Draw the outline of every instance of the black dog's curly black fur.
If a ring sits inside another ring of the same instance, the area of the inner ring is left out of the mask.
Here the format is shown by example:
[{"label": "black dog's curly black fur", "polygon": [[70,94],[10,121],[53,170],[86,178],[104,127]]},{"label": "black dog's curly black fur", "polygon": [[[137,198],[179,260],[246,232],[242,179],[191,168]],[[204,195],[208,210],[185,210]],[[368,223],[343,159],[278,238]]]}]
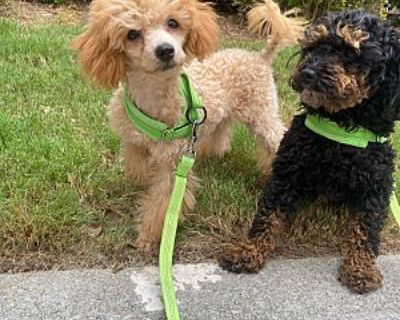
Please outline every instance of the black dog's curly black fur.
[{"label": "black dog's curly black fur", "polygon": [[293,88],[300,93],[305,112],[295,117],[282,142],[273,165],[272,177],[266,186],[250,231],[248,240],[234,246],[221,257],[221,265],[226,269],[237,272],[255,272],[265,263],[258,256],[255,264],[255,252],[267,255],[269,246],[259,241],[271,235],[271,221],[275,219],[290,222],[300,204],[313,200],[320,196],[326,197],[332,204],[345,205],[352,214],[344,247],[345,261],[340,273],[340,280],[356,292],[363,293],[376,289],[382,285],[382,278],[374,260],[379,253],[380,235],[388,210],[390,198],[393,189],[394,153],[390,143],[369,143],[368,148],[360,148],[338,143],[318,135],[307,128],[304,123],[307,113],[317,114],[333,121],[348,130],[362,126],[381,136],[388,137],[394,129],[395,120],[400,120],[400,33],[374,15],[361,11],[347,11],[326,16],[307,29],[303,42],[301,59],[293,79]]}]

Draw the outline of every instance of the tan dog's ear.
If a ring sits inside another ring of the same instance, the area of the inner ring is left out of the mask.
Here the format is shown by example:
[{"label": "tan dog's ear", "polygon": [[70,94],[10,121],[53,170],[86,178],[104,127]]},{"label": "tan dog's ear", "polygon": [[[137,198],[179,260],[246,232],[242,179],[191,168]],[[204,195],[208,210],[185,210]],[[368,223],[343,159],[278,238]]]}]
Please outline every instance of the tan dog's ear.
[{"label": "tan dog's ear", "polygon": [[120,80],[124,79],[125,73],[125,66],[123,56],[123,42],[120,37],[121,30],[109,23],[108,19],[104,18],[99,21],[92,21],[85,32],[73,40],[72,44],[72,48],[79,51],[82,68],[84,73],[90,77],[100,86],[107,89],[116,86]]},{"label": "tan dog's ear", "polygon": [[188,8],[192,16],[193,23],[188,35],[185,45],[185,50],[190,54],[197,57],[199,59],[203,59],[212,53],[217,49],[219,40],[219,27],[217,21],[217,16],[213,9],[208,5],[195,0],[182,0],[183,3],[188,5]]}]

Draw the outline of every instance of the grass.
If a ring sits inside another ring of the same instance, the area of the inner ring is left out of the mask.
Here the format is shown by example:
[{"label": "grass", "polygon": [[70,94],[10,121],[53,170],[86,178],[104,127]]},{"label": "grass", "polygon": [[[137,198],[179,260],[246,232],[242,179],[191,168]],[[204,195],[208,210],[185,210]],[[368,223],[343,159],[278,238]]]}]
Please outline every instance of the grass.
[{"label": "grass", "polygon": [[[106,105],[111,93],[98,90],[82,80],[76,61],[68,46],[72,38],[81,31],[79,27],[62,25],[26,26],[0,18],[0,31],[2,42],[0,49],[0,88],[0,257],[14,261],[26,256],[52,256],[44,268],[66,257],[95,264],[102,261],[106,264],[126,259],[125,250],[136,236],[134,220],[137,189],[123,178],[119,153],[119,140],[111,133],[106,120]],[[232,150],[223,160],[211,160],[197,166],[203,187],[198,194],[198,204],[195,211],[182,222],[178,238],[180,247],[199,256],[209,257],[213,254],[198,254],[211,242],[216,248],[236,225],[248,222],[254,210],[257,197],[262,187],[255,165],[254,141],[243,127],[237,127]],[[287,84],[292,66],[286,63],[294,53],[294,49],[283,51],[275,60],[274,65],[284,119],[288,123],[297,109],[297,98]],[[318,204],[302,216],[299,221],[312,220],[296,231],[300,237],[311,228],[329,228],[335,218],[321,218],[328,215],[310,215],[323,209]],[[223,42],[226,47],[242,47],[259,51],[264,46],[257,41],[228,39]],[[0,271],[19,269],[14,265],[0,266]],[[395,145],[399,145],[400,137],[397,133],[394,138]],[[394,229],[392,221],[390,231]]]},{"label": "grass", "polygon": [[1,110],[0,115],[1,132],[0,155],[0,211],[0,233],[4,239],[1,243],[1,249],[22,250],[37,250],[46,247],[62,250],[84,239],[84,227],[94,221],[104,219],[104,205],[118,205],[112,202],[129,196],[133,192],[120,179],[119,167],[114,165],[118,153],[119,141],[111,135],[106,123],[105,107],[109,94],[98,91],[83,83],[68,48],[69,40],[79,31],[74,27],[51,26],[38,29],[22,27],[12,22],[1,20],[0,27],[4,43],[0,49],[0,66],[2,70],[0,81]]}]

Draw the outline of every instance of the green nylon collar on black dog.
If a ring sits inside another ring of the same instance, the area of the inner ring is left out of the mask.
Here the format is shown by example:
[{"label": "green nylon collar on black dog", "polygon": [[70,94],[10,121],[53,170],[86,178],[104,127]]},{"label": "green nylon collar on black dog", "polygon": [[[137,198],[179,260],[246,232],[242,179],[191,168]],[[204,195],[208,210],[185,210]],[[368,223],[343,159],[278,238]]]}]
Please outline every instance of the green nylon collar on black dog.
[{"label": "green nylon collar on black dog", "polygon": [[373,132],[367,129],[362,127],[349,131],[344,128],[339,126],[336,122],[330,121],[329,119],[315,115],[307,114],[305,122],[305,126],[312,131],[330,140],[336,141],[336,142],[361,148],[366,148],[369,142],[385,143],[388,139],[385,137],[374,134]]},{"label": "green nylon collar on black dog", "polygon": [[180,83],[179,92],[185,101],[181,118],[173,128],[170,128],[165,124],[148,116],[142,111],[138,107],[135,102],[130,99],[128,95],[128,91],[125,88],[123,104],[126,114],[134,126],[143,134],[149,138],[156,141],[171,141],[176,139],[189,138],[192,134],[192,127],[193,123],[197,123],[202,121],[202,116],[200,112],[202,108],[202,102],[194,89],[191,85],[188,76],[183,72],[180,77]]}]

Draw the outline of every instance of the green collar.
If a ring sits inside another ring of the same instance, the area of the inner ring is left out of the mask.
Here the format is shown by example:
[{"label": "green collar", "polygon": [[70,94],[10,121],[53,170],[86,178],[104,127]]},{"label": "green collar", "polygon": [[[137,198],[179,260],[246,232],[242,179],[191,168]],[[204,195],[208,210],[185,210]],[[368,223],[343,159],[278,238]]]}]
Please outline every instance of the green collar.
[{"label": "green collar", "polygon": [[382,143],[386,142],[388,138],[374,134],[373,132],[365,128],[361,127],[351,131],[348,131],[344,128],[339,126],[338,124],[323,117],[317,116],[318,115],[307,114],[305,122],[305,126],[312,131],[326,138],[340,143],[357,147],[362,148],[366,148],[369,142],[373,142]]},{"label": "green collar", "polygon": [[187,75],[183,72],[180,77],[180,85],[179,92],[185,99],[186,103],[183,109],[183,113],[179,121],[174,127],[170,128],[165,124],[150,117],[141,111],[136,104],[136,103],[130,100],[127,90],[125,88],[123,104],[126,114],[134,126],[143,134],[152,140],[161,141],[171,141],[176,139],[189,138],[192,134],[193,124],[202,121],[201,116],[200,109],[202,109],[202,103],[199,97],[191,85]]}]

